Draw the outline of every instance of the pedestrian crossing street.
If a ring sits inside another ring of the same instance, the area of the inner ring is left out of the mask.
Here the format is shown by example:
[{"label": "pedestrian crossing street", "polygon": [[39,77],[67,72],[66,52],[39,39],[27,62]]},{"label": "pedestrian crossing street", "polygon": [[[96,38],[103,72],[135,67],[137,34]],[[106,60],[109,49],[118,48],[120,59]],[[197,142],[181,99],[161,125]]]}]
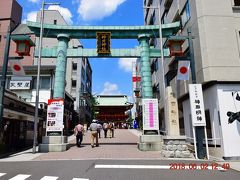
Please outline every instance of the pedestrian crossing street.
[{"label": "pedestrian crossing street", "polygon": [[[15,176],[10,178],[9,180],[24,180],[30,178],[30,180],[32,175],[26,174],[17,174],[19,175],[15,175]],[[45,176],[40,179],[41,180],[56,180],[60,177],[54,176]],[[72,180],[88,180],[90,179],[82,178],[72,178]],[[8,174],[6,173],[0,173],[0,179],[6,175]]]}]

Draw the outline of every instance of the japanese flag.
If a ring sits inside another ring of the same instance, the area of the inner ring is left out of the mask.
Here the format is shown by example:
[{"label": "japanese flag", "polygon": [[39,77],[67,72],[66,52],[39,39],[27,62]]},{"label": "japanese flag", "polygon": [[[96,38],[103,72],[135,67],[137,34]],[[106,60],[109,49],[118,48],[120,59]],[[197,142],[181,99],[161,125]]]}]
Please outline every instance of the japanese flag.
[{"label": "japanese flag", "polygon": [[14,76],[25,76],[25,72],[19,60],[9,60],[9,63],[11,67],[12,72]]},{"label": "japanese flag", "polygon": [[177,79],[178,80],[189,80],[189,74],[190,62],[188,61],[179,61],[178,64]]}]

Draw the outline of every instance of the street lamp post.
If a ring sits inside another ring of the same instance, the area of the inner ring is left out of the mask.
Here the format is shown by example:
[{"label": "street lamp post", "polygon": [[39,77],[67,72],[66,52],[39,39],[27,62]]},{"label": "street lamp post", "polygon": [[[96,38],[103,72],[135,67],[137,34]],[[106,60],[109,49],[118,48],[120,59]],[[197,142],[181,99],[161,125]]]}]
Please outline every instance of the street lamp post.
[{"label": "street lamp post", "polygon": [[41,61],[41,56],[42,44],[43,32],[44,14],[44,9],[45,5],[58,5],[61,3],[45,3],[43,0],[42,2],[42,6],[40,18],[40,33],[38,49],[38,60],[37,77],[36,91],[35,108],[34,126],[33,149],[33,153],[36,153],[37,135],[37,130],[38,114],[39,96],[40,75]]}]

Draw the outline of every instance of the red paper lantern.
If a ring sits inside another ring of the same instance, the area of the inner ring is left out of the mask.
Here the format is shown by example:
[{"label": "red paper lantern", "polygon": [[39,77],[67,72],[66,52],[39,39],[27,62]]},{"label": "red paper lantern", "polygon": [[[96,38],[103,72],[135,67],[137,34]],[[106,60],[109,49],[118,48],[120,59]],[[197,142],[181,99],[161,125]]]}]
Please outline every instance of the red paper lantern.
[{"label": "red paper lantern", "polygon": [[167,46],[170,48],[170,56],[183,56],[184,54],[183,50],[182,49],[182,45],[184,42],[184,40],[168,40]]},{"label": "red paper lantern", "polygon": [[30,48],[35,45],[34,43],[29,36],[21,35],[14,35],[13,37],[12,35],[12,40],[17,44],[16,46],[16,50],[15,52],[20,56],[30,56]]}]

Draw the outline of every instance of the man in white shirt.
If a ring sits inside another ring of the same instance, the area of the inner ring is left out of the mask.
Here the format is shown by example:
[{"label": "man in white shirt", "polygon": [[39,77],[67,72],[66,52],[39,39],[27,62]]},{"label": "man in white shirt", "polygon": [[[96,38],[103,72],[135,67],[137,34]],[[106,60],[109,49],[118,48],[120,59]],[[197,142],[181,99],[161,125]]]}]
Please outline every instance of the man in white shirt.
[{"label": "man in white shirt", "polygon": [[96,139],[96,147],[98,147],[99,146],[98,141],[98,135],[97,128],[98,130],[97,120],[93,119],[92,123],[91,123],[89,128],[91,133],[91,145],[93,149],[94,145],[94,139]]}]

